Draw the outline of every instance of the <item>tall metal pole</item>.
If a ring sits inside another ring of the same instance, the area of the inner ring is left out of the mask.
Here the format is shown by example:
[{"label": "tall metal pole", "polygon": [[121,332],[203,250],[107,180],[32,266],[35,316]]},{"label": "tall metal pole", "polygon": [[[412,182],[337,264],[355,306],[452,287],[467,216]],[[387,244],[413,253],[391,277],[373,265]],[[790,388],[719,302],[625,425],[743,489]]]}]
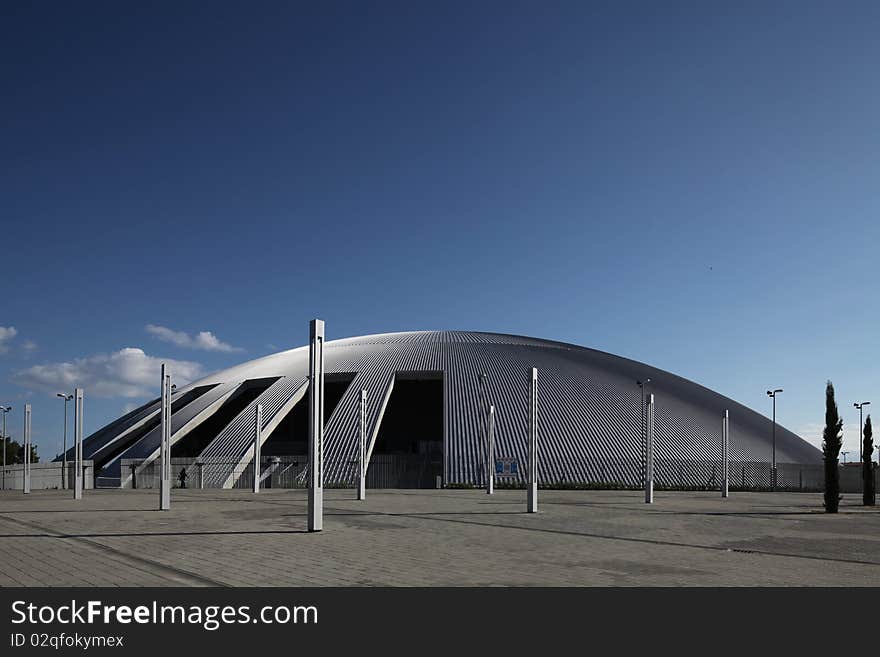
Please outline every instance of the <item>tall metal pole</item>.
[{"label": "tall metal pole", "polygon": [[310,473],[308,503],[308,531],[312,532],[321,531],[323,522],[323,458],[324,376],[324,320],[315,319],[310,322],[310,342],[309,365],[310,378],[309,393],[309,451]]},{"label": "tall metal pole", "polygon": [[[854,403],[853,406],[859,409],[859,415],[860,419],[859,424],[859,448],[857,453],[859,454],[860,460],[863,464],[865,463],[864,444],[864,440],[863,407],[866,405],[870,405],[871,401],[864,401],[860,403]],[[872,453],[867,453],[867,464],[870,469],[872,460]],[[863,495],[864,493],[864,484],[863,486]]]},{"label": "tall metal pole", "polygon": [[259,493],[260,489],[261,461],[262,425],[263,408],[262,404],[257,404],[255,414],[255,433],[253,467],[254,474],[253,481],[253,493]]},{"label": "tall metal pole", "polygon": [[772,461],[771,466],[772,470],[771,475],[771,490],[775,491],[777,483],[776,443],[776,398],[777,394],[783,392],[783,389],[776,389],[772,390],[768,390],[767,395],[772,398],[773,402],[772,440]]},{"label": "tall metal pole", "polygon": [[3,414],[3,450],[2,461],[3,465],[2,482],[2,490],[6,489],[5,483],[7,462],[6,460],[6,456],[8,441],[6,427],[6,414],[13,409],[10,405],[9,407],[0,407],[0,410]]},{"label": "tall metal pole", "polygon": [[645,415],[646,420],[645,461],[645,503],[653,503],[653,486],[654,464],[654,394],[648,394]]},{"label": "tall metal pole", "polygon": [[83,494],[83,451],[82,447],[83,435],[83,403],[84,393],[82,388],[76,388],[74,392],[74,429],[75,451],[74,495],[74,499],[81,499]]},{"label": "tall metal pole", "polygon": [[67,407],[69,399],[69,396],[65,395],[64,400],[64,417],[63,440],[63,450],[62,455],[63,459],[62,472],[62,489],[67,489],[67,458],[66,454],[67,436]]},{"label": "tall metal pole", "polygon": [[28,495],[31,491],[31,482],[30,478],[31,462],[31,404],[25,404],[24,409],[24,423],[23,432],[24,454],[23,477],[23,493]]},{"label": "tall metal pole", "polygon": [[160,494],[160,503],[159,507],[160,511],[170,510],[171,502],[170,497],[171,493],[170,470],[171,472],[170,455],[171,421],[171,376],[170,367],[164,362],[161,367],[161,403],[160,426],[161,441],[160,446],[160,480],[159,484]]},{"label": "tall metal pole", "polygon": [[[863,451],[864,447],[863,443],[864,439],[863,426],[864,428],[863,411],[863,406],[872,404],[870,401],[864,401],[860,403],[853,403],[853,406],[859,410],[860,416],[859,429],[860,427],[859,438],[859,446],[858,453],[863,457]],[[869,462],[871,458],[869,454]]]},{"label": "tall metal pole", "polygon": [[57,393],[56,396],[64,400],[64,414],[63,437],[62,464],[61,486],[63,490],[67,488],[68,470],[66,453],[67,437],[67,402],[73,399],[73,395],[62,393]]},{"label": "tall metal pole", "polygon": [[773,404],[772,449],[772,465],[771,482],[772,490],[776,490],[777,476],[776,451],[776,397],[774,393],[773,398]]},{"label": "tall metal pole", "polygon": [[538,484],[537,469],[538,465],[537,448],[537,412],[538,394],[537,390],[538,380],[538,369],[532,367],[530,385],[528,427],[529,460],[528,475],[527,513],[537,513]]},{"label": "tall metal pole", "polygon": [[721,495],[723,499],[729,497],[729,411],[725,410],[723,415],[722,432],[722,476]]},{"label": "tall metal pole", "polygon": [[486,467],[487,475],[486,492],[490,495],[494,493],[494,445],[495,423],[495,406],[490,404],[487,423],[488,425],[486,451]]},{"label": "tall metal pole", "polygon": [[365,480],[367,467],[365,461],[366,445],[366,409],[367,391],[362,388],[360,396],[359,415],[360,413],[359,432],[358,483],[358,489],[357,500],[365,500]]}]

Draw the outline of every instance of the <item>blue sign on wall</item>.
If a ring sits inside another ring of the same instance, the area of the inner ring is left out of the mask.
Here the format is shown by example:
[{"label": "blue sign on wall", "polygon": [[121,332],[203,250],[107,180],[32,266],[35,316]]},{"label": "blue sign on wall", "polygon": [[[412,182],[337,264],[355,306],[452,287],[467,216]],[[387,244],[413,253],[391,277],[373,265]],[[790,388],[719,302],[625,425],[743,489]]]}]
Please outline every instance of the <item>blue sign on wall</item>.
[{"label": "blue sign on wall", "polygon": [[502,457],[495,460],[495,477],[515,477],[518,473],[518,462],[516,458],[510,457]]}]

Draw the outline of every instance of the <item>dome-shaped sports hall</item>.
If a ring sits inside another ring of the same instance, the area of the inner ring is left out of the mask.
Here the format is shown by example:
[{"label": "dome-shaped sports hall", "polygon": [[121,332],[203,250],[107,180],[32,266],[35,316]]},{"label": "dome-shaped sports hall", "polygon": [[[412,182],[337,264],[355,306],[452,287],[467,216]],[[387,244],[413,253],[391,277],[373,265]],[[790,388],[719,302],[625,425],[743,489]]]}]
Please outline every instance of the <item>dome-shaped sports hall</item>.
[{"label": "dome-shaped sports hall", "polygon": [[[636,361],[576,345],[528,337],[481,332],[417,331],[353,337],[325,342],[324,437],[324,485],[352,485],[356,479],[360,434],[362,391],[366,391],[367,486],[411,488],[482,485],[486,474],[486,410],[491,404],[495,411],[495,457],[515,466],[505,471],[510,485],[523,485],[527,450],[528,395],[532,368],[538,369],[538,481],[542,486],[639,486],[643,475],[643,394],[654,394],[655,457],[654,476],[658,487],[713,487],[720,476],[722,415],[730,412],[730,485],[759,488],[768,483],[774,432],[777,464],[819,465],[821,452],[794,434],[745,406],[689,380]],[[299,487],[307,475],[309,346],[303,346],[246,362],[176,388],[172,395],[171,456],[177,470],[198,464],[200,487],[237,487],[252,482],[256,407],[262,405],[260,478],[266,486]],[[156,399],[130,412],[90,435],[84,442],[83,458],[93,461],[98,483],[107,486],[149,485],[160,448],[160,401]]]}]

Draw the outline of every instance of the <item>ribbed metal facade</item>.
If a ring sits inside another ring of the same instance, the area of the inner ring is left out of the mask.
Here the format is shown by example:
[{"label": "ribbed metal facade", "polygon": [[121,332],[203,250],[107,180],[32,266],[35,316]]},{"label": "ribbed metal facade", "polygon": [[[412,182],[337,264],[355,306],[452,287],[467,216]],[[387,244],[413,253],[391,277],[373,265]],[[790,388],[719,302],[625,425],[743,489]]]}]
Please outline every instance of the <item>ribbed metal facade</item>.
[{"label": "ribbed metal facade", "polygon": [[[656,396],[656,476],[689,485],[699,483],[709,475],[686,464],[714,462],[720,458],[722,414],[730,410],[730,457],[733,462],[769,462],[771,452],[772,421],[736,402],[674,374],[610,354],[569,344],[502,334],[441,331],[381,334],[326,342],[326,373],[355,373],[354,379],[326,423],[325,447],[326,481],[342,481],[351,478],[351,462],[357,458],[360,389],[367,389],[368,437],[374,435],[384,399],[395,379],[423,376],[442,376],[444,395],[444,479],[446,483],[481,483],[483,475],[484,444],[481,436],[479,374],[486,374],[485,399],[496,407],[496,457],[513,457],[526,464],[527,381],[532,367],[538,367],[539,481],[638,481],[641,475],[640,390],[634,381],[650,377],[650,391]],[[307,346],[251,361],[212,375],[176,392],[175,398],[198,386],[217,385],[173,414],[174,441],[193,421],[202,421],[206,409],[247,380],[281,376],[225,427],[204,451],[201,458],[247,462],[254,436],[253,419],[256,404],[263,404],[264,428],[280,423],[279,412],[290,412],[292,394],[302,395],[308,372]],[[788,430],[777,426],[777,460],[781,463],[819,463],[820,452]],[[98,431],[86,441],[85,458],[107,445],[139,419],[156,411],[152,404]],[[152,458],[159,443],[154,430],[114,458]]]}]

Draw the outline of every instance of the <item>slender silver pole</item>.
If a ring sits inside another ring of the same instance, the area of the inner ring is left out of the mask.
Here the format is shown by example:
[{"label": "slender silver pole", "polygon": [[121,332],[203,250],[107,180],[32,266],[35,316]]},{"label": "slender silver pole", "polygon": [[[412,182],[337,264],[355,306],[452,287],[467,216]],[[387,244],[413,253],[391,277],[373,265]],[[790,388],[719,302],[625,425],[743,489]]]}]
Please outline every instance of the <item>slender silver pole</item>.
[{"label": "slender silver pole", "polygon": [[82,447],[83,435],[83,412],[84,392],[82,388],[76,388],[74,392],[74,430],[75,452],[74,493],[74,499],[81,499],[83,494],[83,451]]},{"label": "slender silver pole", "polygon": [[366,424],[366,409],[367,391],[362,388],[360,398],[360,422],[359,451],[358,464],[359,468],[358,473],[358,491],[357,500],[365,500],[365,482],[367,467],[365,460]]},{"label": "slender silver pole", "polygon": [[309,423],[309,453],[310,473],[308,503],[308,531],[312,532],[321,531],[323,522],[323,446],[324,384],[324,320],[315,319],[310,322],[310,348]]},{"label": "slender silver pole", "polygon": [[64,418],[63,437],[62,466],[62,472],[61,483],[62,489],[67,489],[67,458],[66,454],[67,436],[67,409],[69,398],[68,393],[64,393]]},{"label": "slender silver pole", "polygon": [[772,461],[771,484],[771,489],[775,492],[777,476],[776,473],[777,468],[776,459],[776,397],[774,393],[772,398],[773,412],[772,439]]},{"label": "slender silver pole", "polygon": [[5,407],[1,409],[3,414],[3,451],[2,460],[3,464],[2,485],[3,490],[7,489],[6,488],[5,484],[6,474],[6,469],[7,465],[6,460],[7,443],[6,426],[6,416],[9,409]]},{"label": "slender silver pole", "polygon": [[722,478],[721,495],[723,499],[729,497],[729,410],[724,411],[722,426]]},{"label": "slender silver pole", "polygon": [[538,482],[537,469],[538,465],[537,444],[537,438],[538,430],[537,426],[538,382],[538,369],[532,367],[530,385],[528,432],[529,454],[527,512],[532,513],[537,513],[538,491]]},{"label": "slender silver pole", "polygon": [[654,449],[654,393],[648,393],[645,414],[646,421],[645,460],[645,503],[653,503]]},{"label": "slender silver pole", "polygon": [[161,367],[161,396],[160,430],[161,438],[159,459],[160,479],[159,485],[160,493],[160,510],[170,510],[171,502],[170,496],[171,492],[170,473],[171,469],[170,458],[171,414],[171,376],[170,367],[163,363]]},{"label": "slender silver pole", "polygon": [[31,469],[31,404],[24,404],[24,429],[23,433],[24,453],[23,478],[23,493],[28,495],[31,491],[30,471]]},{"label": "slender silver pole", "polygon": [[490,495],[494,493],[494,466],[495,414],[495,406],[490,404],[488,412],[488,420],[487,443],[486,447],[487,455],[486,461],[487,481],[486,492]]},{"label": "slender silver pole", "polygon": [[259,493],[260,487],[261,463],[262,422],[262,416],[263,408],[261,403],[256,406],[255,419],[255,432],[253,468],[254,473],[253,488],[253,493]]}]

